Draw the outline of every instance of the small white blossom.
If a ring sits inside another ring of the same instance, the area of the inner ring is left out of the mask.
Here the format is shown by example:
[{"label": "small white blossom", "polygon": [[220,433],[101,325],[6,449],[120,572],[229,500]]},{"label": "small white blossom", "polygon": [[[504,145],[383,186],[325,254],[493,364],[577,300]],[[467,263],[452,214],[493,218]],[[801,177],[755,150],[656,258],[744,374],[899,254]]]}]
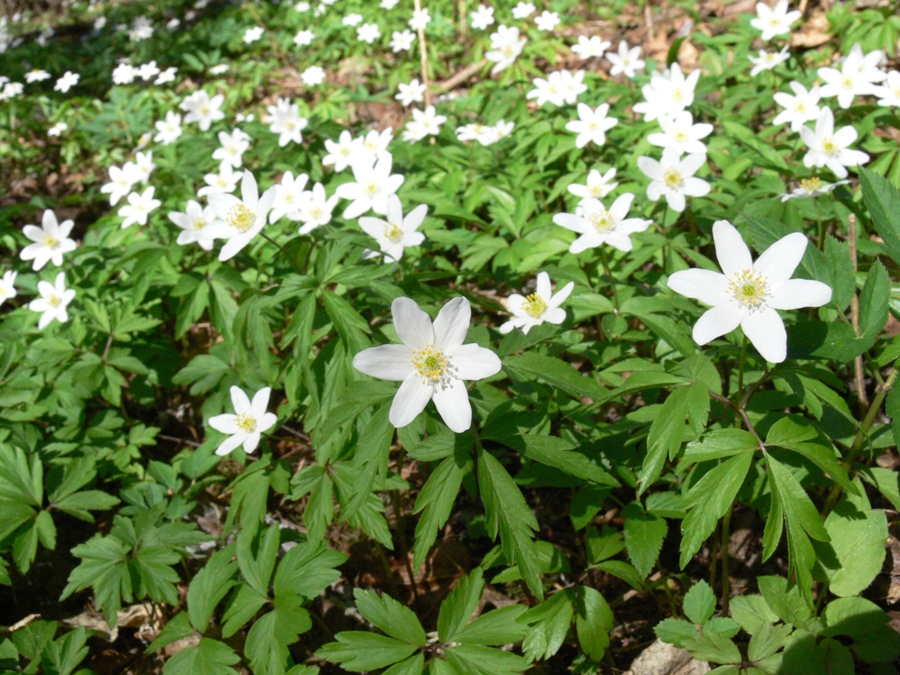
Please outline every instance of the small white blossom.
[{"label": "small white blossom", "polygon": [[74,299],[76,293],[74,289],[67,289],[65,283],[65,276],[64,272],[59,272],[53,284],[47,281],[38,281],[38,290],[40,297],[30,302],[28,306],[31,311],[43,313],[38,323],[38,329],[43,330],[54,320],[64,323],[68,321],[67,305]]},{"label": "small white blossom", "polygon": [[235,414],[220,414],[209,419],[208,423],[213,429],[229,435],[215,451],[218,456],[227,455],[241,445],[246,453],[253,453],[258,446],[263,432],[274,426],[278,416],[267,411],[271,391],[271,387],[265,387],[257,392],[251,401],[245,392],[238,387],[232,385],[230,392]]},{"label": "small white blossom", "polygon": [[515,317],[501,325],[499,329],[502,334],[507,334],[515,328],[521,328],[526,335],[531,328],[545,322],[559,325],[565,320],[566,312],[559,306],[567,299],[574,287],[574,282],[570,282],[553,295],[550,277],[547,273],[542,271],[537,275],[535,291],[525,296],[515,293],[506,300],[507,308]]}]

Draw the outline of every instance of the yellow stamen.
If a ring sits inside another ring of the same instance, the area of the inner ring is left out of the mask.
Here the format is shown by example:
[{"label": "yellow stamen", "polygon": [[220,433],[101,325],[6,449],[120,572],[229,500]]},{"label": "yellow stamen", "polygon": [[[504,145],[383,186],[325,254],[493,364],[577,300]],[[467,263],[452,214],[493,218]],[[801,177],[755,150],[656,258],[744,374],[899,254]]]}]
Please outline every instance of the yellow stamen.
[{"label": "yellow stamen", "polygon": [[547,304],[541,296],[536,293],[529,294],[523,304],[523,308],[527,314],[534,318],[539,318],[547,310]]},{"label": "yellow stamen", "polygon": [[681,186],[683,180],[682,175],[677,169],[671,168],[665,171],[664,176],[664,182],[668,188],[676,188]]},{"label": "yellow stamen", "polygon": [[441,350],[432,345],[428,345],[415,352],[413,362],[415,368],[418,374],[422,377],[423,383],[437,384],[447,378],[447,372],[450,367],[450,362]]},{"label": "yellow stamen", "polygon": [[53,235],[47,234],[41,239],[41,244],[49,248],[56,248],[59,244],[59,242]]},{"label": "yellow stamen", "polygon": [[749,270],[744,270],[729,281],[729,291],[735,299],[747,309],[753,310],[765,305],[768,296],[767,281],[760,275]]},{"label": "yellow stamen", "polygon": [[252,433],[256,430],[257,424],[256,419],[251,414],[243,413],[235,415],[235,423],[238,428],[247,433]]},{"label": "yellow stamen", "polygon": [[255,214],[243,204],[238,204],[231,207],[228,212],[226,220],[228,224],[242,232],[245,232],[251,228],[255,221]]}]

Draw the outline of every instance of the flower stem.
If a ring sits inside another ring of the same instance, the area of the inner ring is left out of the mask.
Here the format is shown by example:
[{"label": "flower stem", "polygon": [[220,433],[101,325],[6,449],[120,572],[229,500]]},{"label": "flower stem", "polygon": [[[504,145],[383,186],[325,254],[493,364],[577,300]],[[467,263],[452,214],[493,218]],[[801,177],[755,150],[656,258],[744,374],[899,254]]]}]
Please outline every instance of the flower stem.
[{"label": "flower stem", "polygon": [[282,245],[266,234],[264,232],[260,231],[259,235],[274,245],[285,255],[292,266],[299,274],[303,275],[304,273],[293,258]]},{"label": "flower stem", "polygon": [[741,351],[739,360],[738,383],[738,390],[736,398],[739,403],[742,402],[744,390],[744,370],[746,353],[747,341],[746,334],[742,341]]},{"label": "flower stem", "polygon": [[615,281],[611,273],[605,249],[601,247],[600,250],[601,260],[606,274],[609,278],[609,282],[612,289],[613,300],[616,314],[618,315],[620,306]]}]

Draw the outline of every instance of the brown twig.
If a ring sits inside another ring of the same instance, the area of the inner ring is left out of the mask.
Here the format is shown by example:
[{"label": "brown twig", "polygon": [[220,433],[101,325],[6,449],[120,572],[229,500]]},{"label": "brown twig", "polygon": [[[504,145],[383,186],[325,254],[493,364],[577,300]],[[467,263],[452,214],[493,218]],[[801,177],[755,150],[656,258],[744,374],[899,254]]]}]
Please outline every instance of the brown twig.
[{"label": "brown twig", "polygon": [[[865,389],[863,363],[862,354],[854,358],[855,379],[860,412],[864,411],[868,406],[868,401]],[[854,271],[854,279],[858,268],[858,262],[855,214],[851,213],[848,218],[848,244]],[[860,336],[859,319],[859,296],[855,291],[851,301],[851,323],[856,335]]]}]

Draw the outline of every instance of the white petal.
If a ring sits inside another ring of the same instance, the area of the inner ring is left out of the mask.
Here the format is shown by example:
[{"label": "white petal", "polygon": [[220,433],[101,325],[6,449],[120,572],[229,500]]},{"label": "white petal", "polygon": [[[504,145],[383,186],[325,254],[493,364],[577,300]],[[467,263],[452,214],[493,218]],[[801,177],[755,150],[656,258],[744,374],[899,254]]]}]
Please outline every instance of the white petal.
[{"label": "white petal", "polygon": [[236,416],[232,414],[220,414],[209,419],[208,424],[214,429],[226,434],[235,434],[240,433],[240,429],[236,423]]},{"label": "white petal", "polygon": [[389,415],[390,422],[397,428],[404,427],[413,421],[422,411],[432,397],[433,387],[429,384],[424,384],[419,376],[414,373],[404,380],[393,400]]},{"label": "white petal", "polygon": [[746,336],[763,357],[768,361],[774,363],[782,363],[786,357],[787,336],[783,321],[776,311],[770,308],[765,308],[758,311],[746,314],[741,322],[741,326]]},{"label": "white petal", "polygon": [[251,413],[254,418],[258,420],[266,413],[271,392],[271,387],[265,387],[259,390],[254,396],[251,403]]},{"label": "white petal", "polygon": [[223,441],[216,450],[214,454],[221,456],[227,455],[243,443],[245,439],[245,435],[242,433],[230,436]]},{"label": "white petal", "polygon": [[448,353],[456,370],[454,375],[463,380],[478,380],[495,374],[501,370],[501,359],[491,350],[480,346],[474,343],[470,343],[457,347]]},{"label": "white petal", "polygon": [[236,414],[248,413],[252,414],[252,407],[249,399],[245,392],[235,385],[230,388],[231,399]]},{"label": "white petal", "polygon": [[257,431],[262,432],[267,430],[277,423],[277,416],[275,413],[267,412],[257,419]]},{"label": "white petal", "polygon": [[712,307],[703,314],[693,328],[693,340],[702,346],[714,339],[730,332],[740,325],[743,314],[741,307],[737,302]]},{"label": "white petal", "polygon": [[719,263],[725,276],[730,278],[743,271],[751,269],[752,265],[752,258],[749,250],[736,228],[727,221],[722,220],[714,222],[713,233],[717,257]]},{"label": "white petal", "polygon": [[767,250],[762,253],[753,266],[753,270],[763,276],[772,285],[780,285],[791,277],[803,257],[808,241],[807,237],[803,233],[795,232],[782,238],[770,246]]},{"label": "white petal", "polygon": [[401,297],[393,301],[391,309],[395,328],[402,342],[412,350],[417,350],[427,345],[434,344],[435,340],[435,334],[430,316],[422,310],[418,306],[411,298]]},{"label": "white petal", "polygon": [[414,372],[413,361],[413,351],[404,344],[399,345],[390,344],[366,349],[356,355],[353,360],[353,366],[359,371],[371,376],[387,380],[402,381]]},{"label": "white petal", "polygon": [[434,395],[435,404],[443,420],[451,430],[457,433],[462,433],[470,428],[472,419],[472,412],[466,388],[461,380],[452,380],[448,386],[434,388]]},{"label": "white petal", "polygon": [[249,454],[255,451],[260,441],[261,435],[259,431],[255,431],[247,435],[247,436],[243,443],[243,448],[245,452]]},{"label": "white petal", "polygon": [[471,308],[468,300],[464,297],[456,297],[442,307],[434,323],[434,340],[435,346],[441,349],[450,350],[460,346],[465,338],[468,331],[471,318]]},{"label": "white petal", "polygon": [[785,282],[774,289],[767,303],[770,308],[786,310],[810,307],[817,307],[822,306],[830,302],[832,295],[832,289],[826,284],[815,280],[795,279]]},{"label": "white petal", "polygon": [[558,307],[547,309],[542,317],[543,321],[552,324],[560,324],[566,319],[566,311]]},{"label": "white petal", "polygon": [[550,300],[549,304],[553,307],[557,307],[568,298],[574,288],[574,282],[570,282],[561,289],[557,290]]},{"label": "white petal", "polygon": [[669,278],[667,284],[669,288],[680,294],[690,298],[699,300],[707,305],[714,306],[725,304],[731,299],[728,294],[728,282],[726,277],[720,273],[702,269],[692,269],[675,272]]},{"label": "white petal", "polygon": [[536,282],[536,291],[539,296],[545,300],[550,298],[552,294],[551,280],[548,273],[542,271],[538,274]]}]

